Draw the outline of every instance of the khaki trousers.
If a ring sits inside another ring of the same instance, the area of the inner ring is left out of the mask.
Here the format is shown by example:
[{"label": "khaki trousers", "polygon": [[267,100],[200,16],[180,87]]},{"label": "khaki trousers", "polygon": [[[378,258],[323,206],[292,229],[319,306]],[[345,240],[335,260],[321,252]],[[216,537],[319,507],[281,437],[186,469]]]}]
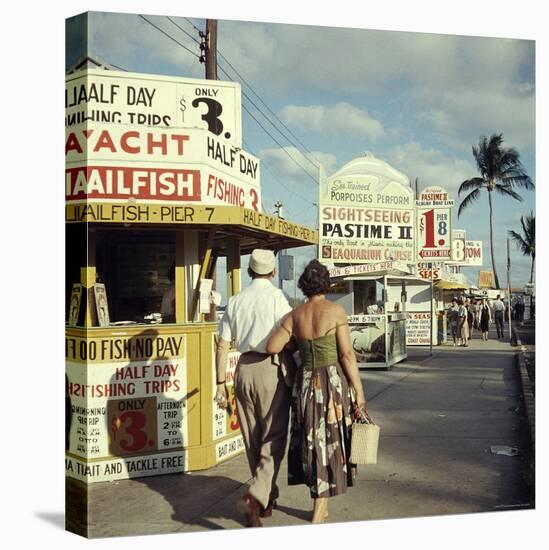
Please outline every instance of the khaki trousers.
[{"label": "khaki trousers", "polygon": [[290,389],[285,383],[279,367],[273,364],[270,357],[263,359],[256,355],[249,354],[241,356],[235,372],[235,393],[238,417],[251,473],[253,478],[249,490],[250,494],[266,509],[269,502],[278,499],[278,489],[276,481],[287,443],[290,400]]}]

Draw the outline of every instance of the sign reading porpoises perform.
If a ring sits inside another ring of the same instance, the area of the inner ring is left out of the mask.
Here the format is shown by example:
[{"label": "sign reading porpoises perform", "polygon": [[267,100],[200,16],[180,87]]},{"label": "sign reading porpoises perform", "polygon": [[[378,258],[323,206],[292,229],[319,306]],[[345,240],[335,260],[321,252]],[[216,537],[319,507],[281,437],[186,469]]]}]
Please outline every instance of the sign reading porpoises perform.
[{"label": "sign reading porpoises perform", "polygon": [[242,147],[241,110],[241,92],[239,83],[214,80],[201,80],[136,73],[88,69],[67,76],[65,94],[65,126],[68,128],[86,124],[90,122],[118,124],[127,126],[204,128],[238,147]]},{"label": "sign reading porpoises perform", "polygon": [[320,260],[332,263],[365,263],[392,260],[401,261],[406,263],[414,260],[414,212],[413,191],[409,185],[408,178],[384,162],[371,156],[366,156],[351,161],[323,184],[321,190],[319,215],[320,219]]}]

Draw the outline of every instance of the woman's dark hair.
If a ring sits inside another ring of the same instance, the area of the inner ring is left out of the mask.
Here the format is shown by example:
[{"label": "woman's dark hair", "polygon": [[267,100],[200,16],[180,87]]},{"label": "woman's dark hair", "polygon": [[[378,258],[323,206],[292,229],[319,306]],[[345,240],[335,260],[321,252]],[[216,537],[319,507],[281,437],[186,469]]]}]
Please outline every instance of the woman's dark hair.
[{"label": "woman's dark hair", "polygon": [[331,284],[328,269],[317,260],[316,259],[309,262],[298,281],[298,287],[300,288],[304,295],[308,297],[319,294],[326,294],[329,289]]}]

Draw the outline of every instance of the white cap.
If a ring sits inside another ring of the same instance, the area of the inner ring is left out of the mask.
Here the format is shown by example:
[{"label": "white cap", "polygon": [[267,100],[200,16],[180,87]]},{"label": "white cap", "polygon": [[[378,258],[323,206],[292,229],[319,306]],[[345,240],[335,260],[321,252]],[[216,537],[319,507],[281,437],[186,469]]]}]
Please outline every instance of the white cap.
[{"label": "white cap", "polygon": [[275,269],[276,263],[274,253],[270,250],[258,249],[254,249],[250,257],[249,262],[249,268],[255,273],[259,275],[266,275],[271,273]]}]

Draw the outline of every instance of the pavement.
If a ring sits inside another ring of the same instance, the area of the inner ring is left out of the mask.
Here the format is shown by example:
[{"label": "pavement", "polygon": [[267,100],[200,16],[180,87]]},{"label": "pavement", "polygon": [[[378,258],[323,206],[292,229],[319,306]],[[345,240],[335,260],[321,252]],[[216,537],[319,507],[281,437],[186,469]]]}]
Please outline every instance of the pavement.
[{"label": "pavement", "polygon": [[[428,349],[410,347],[408,360],[389,370],[361,370],[371,415],[381,428],[378,465],[359,466],[357,482],[345,495],[330,499],[328,522],[337,522],[459,514],[501,510],[531,509],[535,506],[533,456],[528,418],[525,412],[520,372],[517,366],[517,349],[508,341],[498,341],[493,333],[485,343],[476,335],[468,348],[448,346],[435,347],[431,358]],[[88,487],[88,538],[243,528],[243,520],[236,505],[250,477],[245,456],[241,455],[206,471],[93,484]],[[284,462],[279,476],[280,498],[271,518],[263,519],[263,526],[309,525],[312,505],[306,486],[287,486]],[[491,446],[515,449],[514,456],[492,453]],[[67,494],[82,492],[83,483],[69,481]]]}]

